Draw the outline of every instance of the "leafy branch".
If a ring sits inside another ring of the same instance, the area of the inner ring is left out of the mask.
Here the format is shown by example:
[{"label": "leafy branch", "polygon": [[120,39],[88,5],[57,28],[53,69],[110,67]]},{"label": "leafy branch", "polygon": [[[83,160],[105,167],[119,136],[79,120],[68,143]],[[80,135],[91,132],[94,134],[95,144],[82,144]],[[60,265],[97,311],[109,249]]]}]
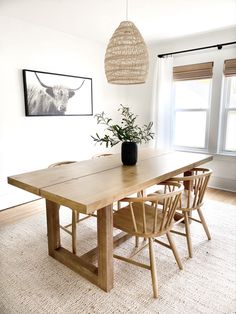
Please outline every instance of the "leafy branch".
[{"label": "leafy branch", "polygon": [[107,133],[101,137],[97,132],[95,136],[91,136],[95,142],[101,145],[105,143],[106,147],[111,146],[111,147],[121,142],[126,142],[124,141],[140,143],[146,143],[154,138],[154,134],[151,130],[154,122],[150,122],[147,124],[145,124],[141,127],[136,124],[137,115],[130,112],[130,108],[120,105],[120,107],[118,110],[121,114],[121,125],[117,124],[113,124],[112,119],[105,116],[105,112],[100,113],[95,115],[96,120],[97,118],[97,124],[105,125],[105,130]]}]

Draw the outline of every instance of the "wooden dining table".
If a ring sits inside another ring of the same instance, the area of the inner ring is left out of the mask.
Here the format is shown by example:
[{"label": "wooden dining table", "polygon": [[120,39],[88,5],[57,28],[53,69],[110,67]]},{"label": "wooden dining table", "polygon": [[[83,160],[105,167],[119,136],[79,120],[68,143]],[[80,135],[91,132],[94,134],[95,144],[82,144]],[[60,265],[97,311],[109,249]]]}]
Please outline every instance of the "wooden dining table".
[{"label": "wooden dining table", "polygon": [[[171,177],[188,171],[193,168],[212,160],[213,156],[204,154],[181,152],[164,152],[147,148],[149,149],[140,149],[137,165],[131,166],[123,166],[120,159],[120,154],[115,154],[107,157],[87,160],[65,165],[61,167],[48,168],[12,176],[8,177],[8,183],[46,199],[47,226],[48,238],[48,249],[49,255],[81,275],[107,292],[113,288],[113,247],[127,239],[126,235],[122,234],[113,238],[113,211],[112,204],[126,196],[147,188]],[[80,256],[74,254],[62,246],[61,241],[60,232],[59,209],[60,205],[65,206],[84,214],[91,214],[97,211],[97,247]],[[96,264],[92,263],[95,255],[97,259]]]}]

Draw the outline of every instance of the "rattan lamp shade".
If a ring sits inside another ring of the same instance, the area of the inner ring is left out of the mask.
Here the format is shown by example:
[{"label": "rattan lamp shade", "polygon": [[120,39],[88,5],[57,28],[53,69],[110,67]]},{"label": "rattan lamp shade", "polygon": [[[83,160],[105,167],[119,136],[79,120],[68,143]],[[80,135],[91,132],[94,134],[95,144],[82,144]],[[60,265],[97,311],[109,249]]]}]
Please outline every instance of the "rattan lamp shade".
[{"label": "rattan lamp shade", "polygon": [[123,21],[115,31],[108,44],[105,56],[105,71],[108,82],[112,84],[136,84],[145,83],[147,77],[149,64],[147,47],[139,31],[134,24],[130,21]]}]

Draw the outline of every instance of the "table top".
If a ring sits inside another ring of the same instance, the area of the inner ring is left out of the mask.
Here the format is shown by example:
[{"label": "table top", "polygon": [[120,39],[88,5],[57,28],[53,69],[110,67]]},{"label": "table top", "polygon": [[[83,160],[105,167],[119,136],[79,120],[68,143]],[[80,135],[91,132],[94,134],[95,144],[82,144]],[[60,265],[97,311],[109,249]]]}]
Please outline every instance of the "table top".
[{"label": "table top", "polygon": [[120,154],[117,154],[100,158],[83,161],[52,168],[48,168],[22,174],[8,177],[8,183],[45,198],[56,203],[75,209],[82,213],[91,213],[116,201],[128,195],[151,186],[178,174],[182,173],[207,162],[214,158],[210,155],[181,152],[170,152],[166,153],[150,149],[142,149],[139,153],[138,163],[134,166],[123,166],[120,159]]}]

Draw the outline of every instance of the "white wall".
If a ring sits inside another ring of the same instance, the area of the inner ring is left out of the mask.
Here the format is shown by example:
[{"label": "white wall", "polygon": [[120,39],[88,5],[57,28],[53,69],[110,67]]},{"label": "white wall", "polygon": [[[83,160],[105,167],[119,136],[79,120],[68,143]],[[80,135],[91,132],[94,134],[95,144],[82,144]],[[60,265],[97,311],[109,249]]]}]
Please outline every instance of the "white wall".
[{"label": "white wall", "polygon": [[[139,102],[140,99],[143,103],[147,103],[146,108],[147,112],[146,113],[147,117],[152,115],[152,99],[154,70],[158,54],[190,49],[200,47],[213,45],[223,43],[236,41],[236,28],[232,28],[200,35],[182,38],[175,40],[160,42],[150,47],[150,70],[148,82],[146,85],[140,87],[137,93],[129,93],[128,98],[134,102]],[[214,61],[212,93],[212,106],[216,107],[220,107],[223,64],[225,59],[236,58],[236,46],[225,46],[222,50],[212,49],[189,53],[174,55],[174,66],[211,61]],[[224,156],[216,154],[217,138],[219,127],[219,115],[211,115],[211,121],[212,131],[210,135],[209,152],[214,155],[214,161],[207,165],[212,168],[214,172],[210,184],[211,186],[227,190],[236,191],[236,157]]]},{"label": "white wall", "polygon": [[[120,103],[131,106],[138,115],[140,122],[151,120],[152,105],[153,73],[157,54],[177,50],[187,49],[204,45],[208,45],[235,40],[235,30],[220,32],[194,37],[159,43],[150,47],[150,69],[147,83],[143,85],[131,86],[114,86],[106,83],[103,60],[106,46],[99,43],[76,37],[15,19],[1,16],[0,21],[0,83],[1,89],[0,140],[0,209],[5,208],[32,199],[32,195],[7,184],[6,177],[11,175],[47,167],[51,163],[63,160],[80,160],[89,158],[94,154],[105,150],[105,147],[95,146],[90,137],[98,128],[93,117],[76,116],[70,117],[25,117],[22,78],[22,68],[50,72],[68,74],[93,78],[93,89],[94,113],[104,111],[116,117],[117,113],[117,108]],[[228,189],[235,189],[235,158],[216,156],[212,167],[215,173],[213,185]],[[189,62],[198,62],[197,55],[183,56],[175,59],[178,64]],[[208,53],[198,60],[210,59]],[[232,48],[227,48],[228,53],[235,56]],[[113,151],[118,151],[120,147],[115,147]]]},{"label": "white wall", "polygon": [[51,163],[64,160],[79,160],[91,158],[92,155],[101,151],[105,152],[105,147],[95,146],[90,136],[95,133],[97,128],[96,121],[93,116],[37,117],[25,117],[22,78],[22,68],[42,71],[89,77],[93,78],[93,91],[94,113],[103,111],[116,115],[116,111],[120,103],[126,104],[126,89],[121,86],[114,86],[107,83],[105,77],[103,64],[105,48],[102,44],[71,36],[67,34],[41,27],[12,18],[6,17],[0,17],[0,67],[1,105],[0,124],[0,208],[5,208],[31,199],[33,195],[6,184],[6,176],[47,167]]}]

